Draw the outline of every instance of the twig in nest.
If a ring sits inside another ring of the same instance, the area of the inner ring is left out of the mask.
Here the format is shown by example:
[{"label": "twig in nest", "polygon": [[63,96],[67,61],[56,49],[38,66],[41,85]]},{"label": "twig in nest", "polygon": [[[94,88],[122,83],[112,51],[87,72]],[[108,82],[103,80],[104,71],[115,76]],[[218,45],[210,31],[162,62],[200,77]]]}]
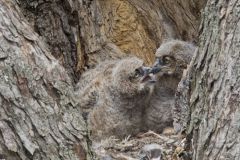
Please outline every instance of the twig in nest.
[{"label": "twig in nest", "polygon": [[168,141],[172,139],[165,137],[164,137],[150,130],[150,131],[147,132],[139,136],[141,137],[141,138],[149,136],[151,136],[151,135],[163,140],[164,141]]}]

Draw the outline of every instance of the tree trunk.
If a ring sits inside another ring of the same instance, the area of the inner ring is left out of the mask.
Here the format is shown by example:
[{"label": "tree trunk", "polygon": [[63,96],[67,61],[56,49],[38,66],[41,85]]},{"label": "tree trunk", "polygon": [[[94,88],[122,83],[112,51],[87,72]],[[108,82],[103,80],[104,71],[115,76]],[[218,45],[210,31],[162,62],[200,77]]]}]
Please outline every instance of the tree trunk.
[{"label": "tree trunk", "polygon": [[150,65],[154,60],[154,53],[164,39],[171,39],[176,38],[191,41],[196,41],[200,10],[205,4],[194,0],[157,0],[85,0],[16,0],[0,0],[0,7],[0,158],[13,159],[96,159],[92,153],[89,139],[87,135],[87,128],[82,116],[77,99],[73,96],[74,85],[78,80],[81,72],[88,68],[92,68],[98,63],[107,59],[113,59],[120,58],[128,54],[133,54],[141,58]]},{"label": "tree trunk", "polygon": [[202,159],[240,160],[240,139],[239,135],[240,113],[240,41],[240,1],[238,0],[221,1],[213,0],[209,0],[203,13],[201,29],[201,33],[199,41],[199,48],[196,56],[193,60],[191,75],[192,81],[190,87],[190,121],[188,127],[188,134],[192,133],[194,154],[193,159],[199,160]]},{"label": "tree trunk", "polygon": [[28,25],[16,4],[9,0],[0,1],[0,69],[0,153],[1,157],[11,160],[25,159],[86,159],[91,157],[91,151],[88,146],[87,141],[87,131],[85,123],[82,117],[77,103],[73,96],[73,89],[71,80],[62,66],[51,56],[47,46],[33,30]]}]

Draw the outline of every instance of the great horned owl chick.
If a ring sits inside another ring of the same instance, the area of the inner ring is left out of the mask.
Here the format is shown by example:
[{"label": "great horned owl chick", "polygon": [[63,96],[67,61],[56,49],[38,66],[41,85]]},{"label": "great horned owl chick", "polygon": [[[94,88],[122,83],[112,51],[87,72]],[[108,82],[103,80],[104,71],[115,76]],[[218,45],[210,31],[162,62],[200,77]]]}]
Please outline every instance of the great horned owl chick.
[{"label": "great horned owl chick", "polygon": [[154,73],[157,77],[157,81],[151,98],[149,107],[146,108],[145,120],[147,129],[153,130],[154,131],[161,132],[164,128],[168,126],[172,126],[173,121],[172,112],[174,105],[175,94],[178,84],[181,79],[183,71],[187,66],[191,59],[194,53],[195,48],[193,44],[187,42],[176,40],[172,40],[162,44],[157,50],[155,56],[156,54],[156,61],[151,70],[150,73]]},{"label": "great horned owl chick", "polygon": [[119,137],[123,137],[131,134],[135,134],[139,132],[142,128],[143,106],[144,108],[149,97],[152,86],[151,82],[151,77],[143,80],[142,78],[144,74],[146,69],[143,65],[143,61],[134,57],[130,58],[126,58],[119,61],[114,61],[106,62],[100,66],[97,67],[97,69],[92,70],[85,74],[83,76],[78,85],[77,94],[83,110],[86,114],[88,121],[89,128],[93,139],[97,140],[108,137],[113,135]]}]

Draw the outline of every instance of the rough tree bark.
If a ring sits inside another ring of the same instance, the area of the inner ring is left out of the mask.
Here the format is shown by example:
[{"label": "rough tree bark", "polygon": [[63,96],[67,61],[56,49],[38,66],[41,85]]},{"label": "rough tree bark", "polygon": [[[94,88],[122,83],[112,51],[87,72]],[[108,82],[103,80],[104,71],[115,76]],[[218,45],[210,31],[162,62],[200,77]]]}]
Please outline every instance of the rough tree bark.
[{"label": "rough tree bark", "polygon": [[150,63],[154,60],[154,54],[156,49],[165,38],[176,38],[195,42],[197,35],[197,30],[199,23],[199,13],[205,2],[200,3],[196,0],[157,0],[76,0],[0,0],[0,7],[0,154],[4,154],[8,159],[94,159],[88,141],[86,125],[82,118],[77,101],[73,95],[74,84],[79,78],[79,73],[106,59],[115,59],[130,54],[134,54]]},{"label": "rough tree bark", "polygon": [[201,27],[201,34],[199,42],[199,47],[197,55],[193,60],[190,75],[192,79],[189,92],[190,94],[190,122],[188,122],[187,133],[192,135],[194,156],[193,154],[193,159],[199,160],[203,159],[240,160],[240,139],[239,135],[240,113],[240,41],[240,0],[230,0],[226,1],[222,0],[209,0],[204,11]]},{"label": "rough tree bark", "polygon": [[22,9],[24,14],[37,33],[44,37],[49,46],[52,53],[67,69],[71,77],[76,81],[79,77],[78,73],[87,68],[91,68],[101,61],[108,59],[113,59],[124,56],[126,54],[133,54],[145,60],[148,65],[154,61],[154,53],[164,39],[173,38],[182,39],[188,41],[196,41],[200,17],[200,10],[204,5],[206,0],[199,2],[196,0],[126,0],[56,0],[49,1],[37,0],[19,0],[19,4]]},{"label": "rough tree bark", "polygon": [[87,131],[85,123],[81,116],[81,112],[73,95],[73,91],[72,82],[64,68],[51,56],[46,44],[38,37],[28,25],[16,4],[9,0],[0,1],[0,94],[0,153],[2,159],[16,160],[21,159],[86,159],[91,157],[91,151],[88,146],[87,141]]}]

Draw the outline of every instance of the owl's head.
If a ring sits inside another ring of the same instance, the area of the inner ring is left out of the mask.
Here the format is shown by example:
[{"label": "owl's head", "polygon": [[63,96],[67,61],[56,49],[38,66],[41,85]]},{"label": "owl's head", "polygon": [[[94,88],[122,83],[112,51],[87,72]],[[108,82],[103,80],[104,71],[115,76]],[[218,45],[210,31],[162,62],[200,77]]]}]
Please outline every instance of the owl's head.
[{"label": "owl's head", "polygon": [[161,74],[168,75],[173,75],[177,77],[181,77],[183,70],[187,68],[187,66],[191,60],[195,50],[195,46],[191,43],[177,40],[172,40],[162,44],[157,50],[155,56],[156,54],[156,60],[150,72],[151,73],[158,75],[163,75]]},{"label": "owl's head", "polygon": [[119,62],[117,64],[113,71],[112,75],[113,81],[112,81],[114,89],[119,93],[127,97],[131,97],[135,96],[139,94],[145,93],[149,91],[153,84],[154,79],[154,75],[149,75],[145,76],[146,74],[151,68],[143,66],[143,61],[135,57],[131,57],[122,60]]}]

